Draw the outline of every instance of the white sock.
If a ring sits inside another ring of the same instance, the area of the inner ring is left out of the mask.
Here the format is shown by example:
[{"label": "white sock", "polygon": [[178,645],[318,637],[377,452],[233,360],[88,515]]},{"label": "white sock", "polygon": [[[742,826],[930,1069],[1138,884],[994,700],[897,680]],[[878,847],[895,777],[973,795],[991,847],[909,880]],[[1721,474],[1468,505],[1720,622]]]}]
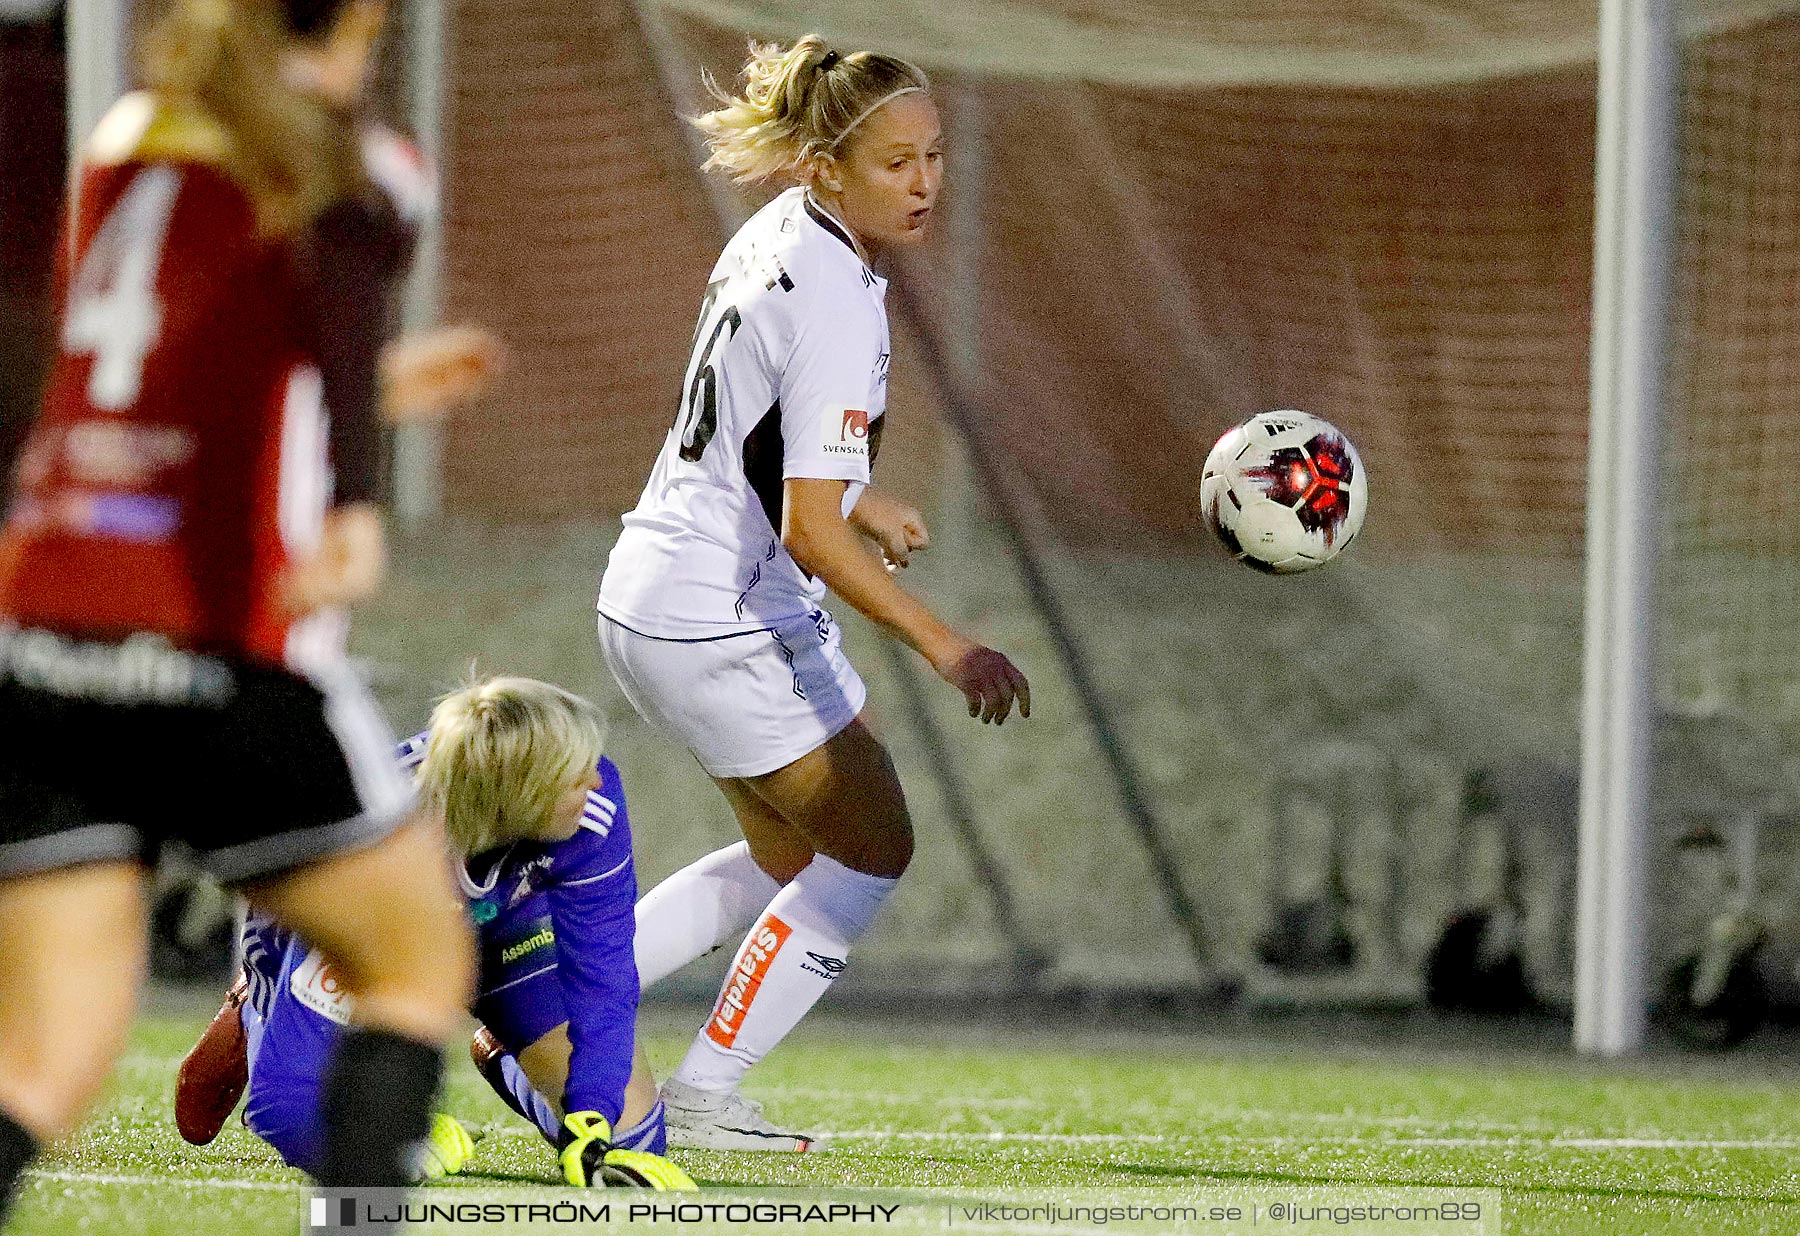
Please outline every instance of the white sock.
[{"label": "white sock", "polygon": [[850,944],[866,932],[898,880],[858,872],[820,854],[776,895],[743,942],[708,1021],[696,1037],[674,1078],[698,1089],[721,1094],[736,1089],[746,1070],[784,1038],[843,970]]},{"label": "white sock", "polygon": [[747,842],[740,842],[707,855],[663,880],[636,904],[635,958],[641,987],[646,987],[741,936],[756,916],[780,891],[781,885],[761,869],[750,855]]}]

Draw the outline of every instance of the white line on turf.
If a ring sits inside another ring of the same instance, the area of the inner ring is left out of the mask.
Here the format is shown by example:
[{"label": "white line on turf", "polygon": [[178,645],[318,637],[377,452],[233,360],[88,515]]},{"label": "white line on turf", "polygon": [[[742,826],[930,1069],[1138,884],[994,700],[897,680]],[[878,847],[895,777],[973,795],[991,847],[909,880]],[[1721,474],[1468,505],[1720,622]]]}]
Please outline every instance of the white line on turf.
[{"label": "white line on turf", "polygon": [[1789,1138],[1751,1139],[1616,1138],[1560,1138],[1538,1139],[1513,1137],[1501,1138],[1408,1138],[1394,1139],[1387,1144],[1408,1146],[1413,1145],[1453,1147],[1490,1145],[1511,1148],[1540,1147],[1557,1150],[1621,1150],[1638,1149],[1705,1150],[1761,1150],[1780,1151],[1800,1149],[1800,1140]]},{"label": "white line on turf", "polygon": [[1327,1135],[1312,1136],[1123,1134],[1093,1133],[1084,1134],[984,1131],[821,1130],[821,1138],[879,1141],[890,1140],[1078,1145],[1083,1144],[1160,1144],[1169,1142],[1202,1141],[1260,1145],[1361,1145],[1385,1147],[1420,1147],[1573,1150],[1755,1150],[1784,1151],[1800,1149],[1800,1139],[1577,1138],[1502,1136],[1434,1137]]},{"label": "white line on turf", "polygon": [[917,1105],[922,1101],[934,1106],[964,1108],[971,1110],[1049,1108],[1067,1105],[1072,1096],[1066,1092],[1055,1101],[1025,1096],[945,1096],[923,1099],[916,1095],[887,1092],[854,1091],[824,1088],[784,1087],[770,1088],[766,1093],[779,1098],[793,1098],[811,1101],[848,1102],[890,1105],[900,1104]]},{"label": "white line on turf", "polygon": [[[869,1141],[967,1142],[1066,1145],[1100,1144],[1153,1145],[1168,1143],[1217,1142],[1270,1146],[1315,1145],[1398,1147],[1476,1148],[1571,1150],[1752,1150],[1785,1151],[1800,1149],[1800,1138],[1723,1139],[1667,1137],[1578,1137],[1549,1134],[1529,1135],[1499,1132],[1458,1136],[1432,1136],[1325,1134],[1275,1135],[1207,1132],[1190,1134],[1126,1133],[1063,1133],[996,1130],[924,1130],[856,1129],[819,1131],[820,1138]],[[485,1132],[490,1137],[540,1140],[537,1130],[520,1125],[488,1126]]]},{"label": "white line on turf", "polygon": [[[216,1177],[191,1177],[136,1175],[44,1169],[29,1169],[24,1176],[60,1183],[240,1190],[300,1194],[306,1193],[312,1188],[309,1184],[225,1179]],[[566,1185],[547,1180],[540,1183],[522,1182],[515,1184],[459,1184],[454,1195],[459,1201],[495,1197],[517,1200],[521,1197],[542,1196],[552,1198],[566,1194]]]},{"label": "white line on turf", "polygon": [[[1267,1146],[1333,1145],[1338,1146],[1534,1149],[1561,1151],[1658,1150],[1745,1150],[1788,1151],[1800,1149],[1800,1138],[1723,1139],[1667,1137],[1583,1137],[1499,1132],[1500,1126],[1493,1133],[1456,1136],[1361,1135],[1349,1134],[1236,1134],[1209,1132],[1188,1134],[1130,1133],[1065,1133],[995,1130],[911,1130],[877,1129],[819,1130],[819,1137],[847,1141],[896,1141],[1005,1144],[1083,1145],[1087,1144],[1150,1145],[1199,1142]],[[517,1124],[484,1126],[484,1136],[499,1139],[542,1140],[536,1129]]]},{"label": "white line on turf", "polygon": [[195,1177],[131,1175],[44,1169],[27,1169],[26,1177],[62,1183],[163,1186],[299,1193],[307,1188],[304,1184],[269,1181],[236,1180],[212,1177]]},{"label": "white line on turf", "polygon": [[[1081,1091],[1064,1091],[1054,1098],[1018,1096],[945,1096],[927,1099],[912,1094],[801,1087],[775,1087],[757,1092],[778,1101],[783,1099],[892,1106],[918,1106],[921,1102],[973,1112],[992,1110],[1077,1110],[1091,1106],[1090,1097]],[[1187,1109],[1197,1117],[1239,1121],[1373,1125],[1383,1127],[1452,1130],[1468,1124],[1409,1115],[1375,1115],[1348,1111],[1326,1112],[1275,1111],[1200,1104]],[[1483,1127],[1493,1131],[1554,1133],[1553,1127],[1547,1123],[1484,1122]]]}]

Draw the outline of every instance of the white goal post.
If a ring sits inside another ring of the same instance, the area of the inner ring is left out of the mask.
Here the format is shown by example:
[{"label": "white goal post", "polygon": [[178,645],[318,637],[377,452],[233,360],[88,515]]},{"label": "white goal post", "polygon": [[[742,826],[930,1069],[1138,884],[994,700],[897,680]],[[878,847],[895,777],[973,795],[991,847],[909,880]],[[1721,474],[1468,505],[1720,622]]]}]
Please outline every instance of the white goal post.
[{"label": "white goal post", "polygon": [[1636,1051],[1643,1043],[1647,1019],[1646,878],[1652,743],[1656,708],[1656,560],[1663,512],[1642,495],[1658,493],[1670,314],[1678,96],[1677,34],[1670,0],[1602,0],[1600,11],[1598,120],[1583,655],[1582,756],[1574,1037],[1579,1052],[1611,1056]]},{"label": "white goal post", "polygon": [[77,160],[80,147],[110,105],[125,91],[129,78],[127,60],[133,0],[66,0],[65,25],[68,62],[68,146],[71,162]]},{"label": "white goal post", "polygon": [[[441,0],[406,0],[394,6],[406,41],[403,48],[407,122],[438,177],[437,206],[423,223],[403,298],[402,325],[407,331],[423,329],[438,323],[441,311],[444,262],[444,214],[446,207],[446,65],[449,43],[447,5]],[[442,465],[444,430],[439,422],[431,421],[399,428],[394,436],[393,487],[395,516],[403,526],[418,527],[441,514],[443,497]]]}]

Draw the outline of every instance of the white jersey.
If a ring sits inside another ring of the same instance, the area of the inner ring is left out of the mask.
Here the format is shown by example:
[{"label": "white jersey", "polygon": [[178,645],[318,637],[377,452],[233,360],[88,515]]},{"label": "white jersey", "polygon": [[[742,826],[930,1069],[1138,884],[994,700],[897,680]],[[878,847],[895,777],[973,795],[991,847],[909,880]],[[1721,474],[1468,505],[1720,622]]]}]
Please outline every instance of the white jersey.
[{"label": "white jersey", "polygon": [[847,516],[869,479],[885,412],[889,350],[884,281],[866,267],[847,231],[798,188],[782,193],[748,221],[728,244],[712,272],[696,329],[678,414],[635,510],[627,514],[601,583],[597,609],[607,618],[638,633],[664,639],[707,639],[770,627],[818,607],[826,588],[797,565],[780,542],[783,480],[794,477],[849,481],[842,509]]}]

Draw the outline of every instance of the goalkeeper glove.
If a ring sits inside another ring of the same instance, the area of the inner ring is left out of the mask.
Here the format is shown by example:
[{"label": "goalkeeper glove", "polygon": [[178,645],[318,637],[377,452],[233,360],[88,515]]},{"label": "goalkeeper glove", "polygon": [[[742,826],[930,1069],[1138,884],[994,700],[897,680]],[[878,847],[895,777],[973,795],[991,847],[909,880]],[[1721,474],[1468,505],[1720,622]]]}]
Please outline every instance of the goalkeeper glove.
[{"label": "goalkeeper glove", "polygon": [[559,1156],[566,1180],[576,1187],[619,1187],[674,1191],[695,1191],[699,1187],[687,1173],[669,1159],[648,1152],[618,1149],[610,1143],[611,1126],[597,1111],[571,1112],[564,1118],[565,1142]]},{"label": "goalkeeper glove", "polygon": [[433,1113],[427,1135],[417,1148],[415,1163],[415,1179],[432,1180],[460,1174],[472,1156],[476,1140],[462,1123],[449,1114]]}]

